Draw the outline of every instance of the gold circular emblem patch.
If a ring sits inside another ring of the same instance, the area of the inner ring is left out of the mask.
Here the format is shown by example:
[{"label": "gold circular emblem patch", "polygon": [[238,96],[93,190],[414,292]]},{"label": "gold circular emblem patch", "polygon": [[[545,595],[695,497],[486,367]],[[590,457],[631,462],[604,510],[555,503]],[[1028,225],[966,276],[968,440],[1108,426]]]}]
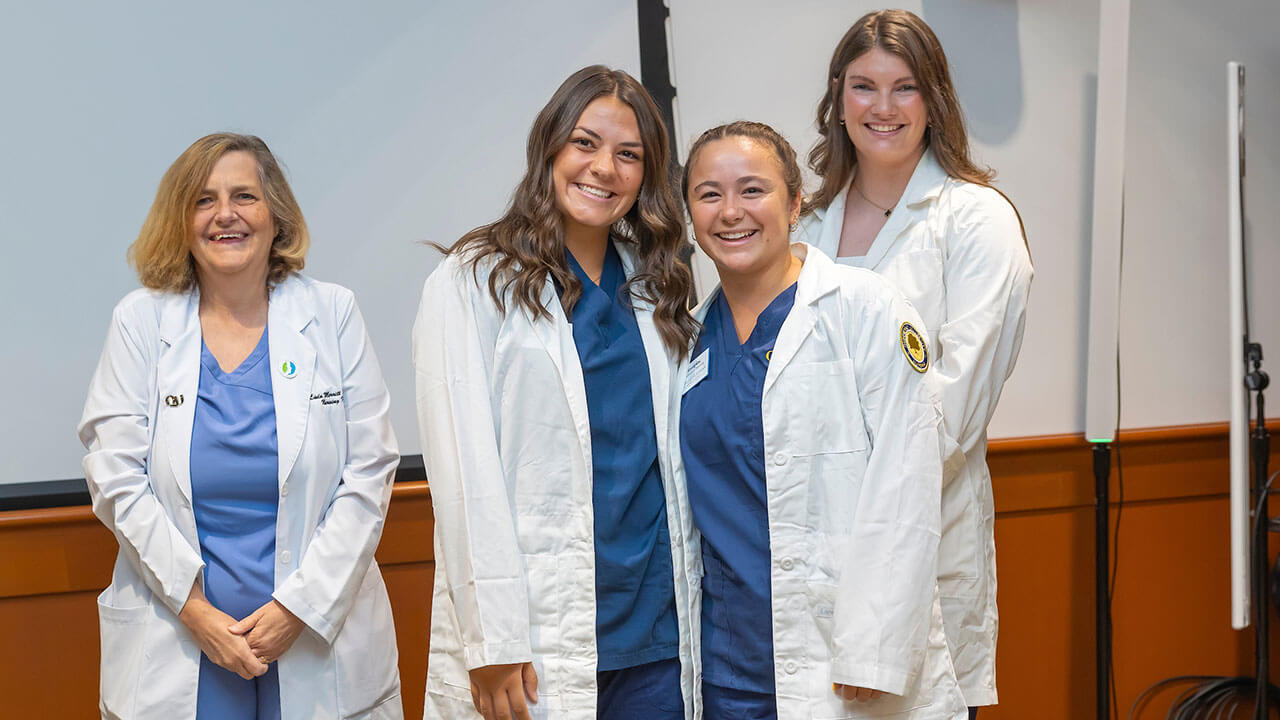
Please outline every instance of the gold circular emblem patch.
[{"label": "gold circular emblem patch", "polygon": [[921,334],[909,322],[904,322],[900,327],[899,335],[900,345],[912,368],[919,373],[923,373],[929,368],[929,353],[925,342]]}]

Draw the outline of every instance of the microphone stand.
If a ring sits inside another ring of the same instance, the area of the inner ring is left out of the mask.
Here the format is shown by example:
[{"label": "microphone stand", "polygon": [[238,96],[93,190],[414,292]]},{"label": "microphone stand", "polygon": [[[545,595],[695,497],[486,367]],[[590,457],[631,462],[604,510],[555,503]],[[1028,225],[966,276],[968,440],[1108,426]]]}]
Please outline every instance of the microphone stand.
[{"label": "microphone stand", "polygon": [[1109,474],[1111,463],[1111,444],[1104,442],[1095,442],[1092,448],[1095,485],[1095,569],[1096,699],[1097,720],[1110,720],[1111,641],[1110,590],[1109,517]]},{"label": "microphone stand", "polygon": [[1269,720],[1270,699],[1269,652],[1270,583],[1268,534],[1270,530],[1267,496],[1268,467],[1270,450],[1270,436],[1266,424],[1264,393],[1269,384],[1269,376],[1261,369],[1262,349],[1260,344],[1249,342],[1246,337],[1245,346],[1246,371],[1244,382],[1247,390],[1253,395],[1256,417],[1250,436],[1250,446],[1253,468],[1253,491],[1255,499],[1254,534],[1252,541],[1252,599],[1255,615],[1255,720]]}]

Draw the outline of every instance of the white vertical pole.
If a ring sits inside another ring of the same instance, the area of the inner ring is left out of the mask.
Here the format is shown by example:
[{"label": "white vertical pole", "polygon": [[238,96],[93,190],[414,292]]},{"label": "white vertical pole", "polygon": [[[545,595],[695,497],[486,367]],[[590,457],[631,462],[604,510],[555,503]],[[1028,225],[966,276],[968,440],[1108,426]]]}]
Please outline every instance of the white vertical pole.
[{"label": "white vertical pole", "polygon": [[1250,625],[1250,553],[1249,398],[1244,383],[1244,359],[1245,315],[1242,198],[1241,145],[1244,126],[1243,95],[1244,67],[1236,62],[1227,62],[1227,197],[1229,273],[1229,304],[1230,330],[1227,344],[1230,394],[1230,477],[1229,481],[1230,497],[1231,621],[1233,629],[1243,629]]},{"label": "white vertical pole", "polygon": [[1109,442],[1114,439],[1118,420],[1118,379],[1117,364],[1118,318],[1121,238],[1123,229],[1123,203],[1128,52],[1130,0],[1102,0],[1100,8],[1099,55],[1097,83],[1090,290],[1085,427],[1086,439],[1092,442]]}]

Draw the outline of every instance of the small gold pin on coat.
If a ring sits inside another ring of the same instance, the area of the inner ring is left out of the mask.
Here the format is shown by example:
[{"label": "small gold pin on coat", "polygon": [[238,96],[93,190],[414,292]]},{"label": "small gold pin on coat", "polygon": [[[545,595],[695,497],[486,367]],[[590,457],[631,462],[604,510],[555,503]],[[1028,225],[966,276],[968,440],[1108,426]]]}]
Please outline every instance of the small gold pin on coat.
[{"label": "small gold pin on coat", "polygon": [[170,395],[166,396],[165,401],[166,405],[170,407],[177,407],[183,404],[184,400],[184,396],[180,394],[176,395]]}]

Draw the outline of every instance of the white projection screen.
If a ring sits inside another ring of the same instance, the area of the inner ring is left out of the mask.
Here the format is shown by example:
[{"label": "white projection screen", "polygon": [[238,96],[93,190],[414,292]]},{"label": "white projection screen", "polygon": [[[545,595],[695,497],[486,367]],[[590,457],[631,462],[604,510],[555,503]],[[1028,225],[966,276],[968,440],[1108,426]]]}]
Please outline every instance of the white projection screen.
[{"label": "white projection screen", "polygon": [[0,114],[0,229],[5,255],[0,271],[4,304],[0,374],[9,379],[0,438],[0,482],[28,482],[83,477],[75,428],[114,304],[138,284],[125,259],[165,169],[193,140],[209,132],[229,130],[260,135],[284,163],[313,235],[306,274],[350,287],[357,295],[392,394],[394,425],[403,454],[420,452],[411,374],[409,334],[423,280],[439,256],[422,241],[449,242],[500,213],[524,168],[526,134],[535,114],[567,74],[589,63],[604,63],[640,75],[635,0],[507,2],[226,2],[217,6],[137,1],[104,5],[56,1],[10,4],[0,25],[0,67],[5,67],[4,112]]}]

